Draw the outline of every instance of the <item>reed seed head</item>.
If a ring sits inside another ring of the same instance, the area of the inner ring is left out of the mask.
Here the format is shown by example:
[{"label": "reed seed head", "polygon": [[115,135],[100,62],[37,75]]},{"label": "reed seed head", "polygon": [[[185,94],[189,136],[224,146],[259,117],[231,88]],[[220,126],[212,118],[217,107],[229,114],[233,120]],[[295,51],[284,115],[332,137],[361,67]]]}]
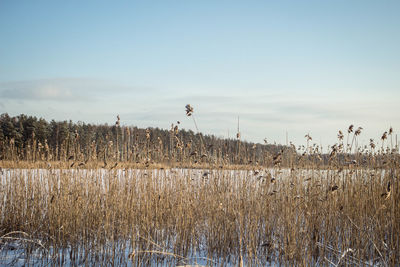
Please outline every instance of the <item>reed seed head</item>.
[{"label": "reed seed head", "polygon": [[191,116],[194,111],[193,107],[189,104],[188,104],[185,106],[186,110],[186,114],[187,116]]}]

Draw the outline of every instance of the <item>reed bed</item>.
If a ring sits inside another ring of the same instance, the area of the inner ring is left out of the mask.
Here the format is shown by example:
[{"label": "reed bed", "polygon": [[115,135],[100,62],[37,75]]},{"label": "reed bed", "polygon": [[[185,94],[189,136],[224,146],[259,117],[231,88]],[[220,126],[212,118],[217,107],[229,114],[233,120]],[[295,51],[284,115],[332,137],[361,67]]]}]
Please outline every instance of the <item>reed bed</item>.
[{"label": "reed bed", "polygon": [[248,170],[148,169],[3,169],[0,174],[0,262],[12,265],[132,265],[136,266],[201,264],[206,265],[250,265],[263,266],[271,264],[296,265],[352,265],[369,266],[373,265],[392,266],[400,262],[400,233],[399,168],[387,168],[307,169],[297,168],[287,169],[275,168]]}]

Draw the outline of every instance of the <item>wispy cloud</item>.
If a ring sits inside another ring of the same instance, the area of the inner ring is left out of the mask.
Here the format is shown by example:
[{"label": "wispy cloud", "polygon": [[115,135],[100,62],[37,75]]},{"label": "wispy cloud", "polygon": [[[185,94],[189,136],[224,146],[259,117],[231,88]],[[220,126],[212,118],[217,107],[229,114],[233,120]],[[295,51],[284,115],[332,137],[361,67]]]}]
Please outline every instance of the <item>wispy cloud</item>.
[{"label": "wispy cloud", "polygon": [[32,100],[36,101],[41,100],[59,101],[63,102],[68,101],[95,101],[99,99],[106,98],[139,91],[148,92],[152,92],[152,88],[142,87],[125,86],[120,84],[102,80],[85,78],[57,78],[55,79],[47,79],[9,82],[0,83],[0,95],[3,99],[27,101]]},{"label": "wispy cloud", "polygon": [[[192,119],[185,116],[184,105],[191,104],[195,109],[194,115],[201,132],[223,136],[233,136],[237,130],[237,120],[240,116],[240,129],[244,139],[261,143],[265,137],[269,140],[284,143],[286,130],[289,134],[289,140],[298,144],[304,142],[304,135],[309,132],[318,139],[331,144],[336,141],[336,134],[339,129],[343,130],[351,124],[355,124],[364,127],[366,136],[371,137],[376,136],[389,125],[398,121],[399,108],[395,97],[369,95],[362,98],[349,96],[345,97],[334,93],[324,92],[320,95],[300,95],[281,93],[272,90],[264,92],[237,92],[222,94],[220,90],[202,92],[198,90],[182,90],[164,91],[160,88],[151,88],[132,85],[125,85],[101,80],[77,78],[66,78],[31,81],[0,83],[0,112],[8,112],[13,115],[24,113],[43,117],[47,119],[83,121],[93,123],[114,123],[116,114],[120,114],[123,125],[135,125],[141,127],[152,127],[169,128],[171,124],[179,120],[182,128],[195,130]],[[40,100],[44,104],[37,104]],[[391,125],[397,129],[397,125]]]},{"label": "wispy cloud", "polygon": [[23,81],[5,82],[0,84],[0,94],[4,99],[26,101],[34,100],[35,101],[41,100],[62,101],[62,102],[69,101],[76,101],[80,99],[85,100],[86,98],[87,91],[90,87],[87,80],[80,79],[44,79],[40,80],[31,80]]},{"label": "wispy cloud", "polygon": [[62,101],[69,100],[73,100],[77,99],[73,95],[71,91],[67,89],[63,89],[50,86],[47,86],[39,88],[23,88],[25,89],[18,88],[8,89],[3,91],[1,95],[2,97],[11,99],[28,100],[57,100]]},{"label": "wispy cloud", "polygon": [[333,144],[336,140],[337,130],[343,130],[351,124],[363,126],[367,135],[372,137],[376,135],[390,123],[397,122],[399,108],[395,100],[391,100],[386,97],[372,95],[361,97],[344,97],[334,92],[324,92],[319,96],[310,96],[279,94],[263,94],[255,95],[251,93],[239,95],[232,94],[228,96],[198,93],[195,95],[171,99],[174,104],[181,106],[190,102],[195,109],[195,114],[200,129],[209,133],[214,133],[226,135],[228,131],[232,134],[236,132],[238,115],[240,118],[240,125],[243,137],[249,140],[261,142],[265,136],[269,140],[275,140],[280,143],[285,142],[285,132],[289,131],[289,141],[302,144],[304,135],[309,132],[314,135],[319,142]]}]

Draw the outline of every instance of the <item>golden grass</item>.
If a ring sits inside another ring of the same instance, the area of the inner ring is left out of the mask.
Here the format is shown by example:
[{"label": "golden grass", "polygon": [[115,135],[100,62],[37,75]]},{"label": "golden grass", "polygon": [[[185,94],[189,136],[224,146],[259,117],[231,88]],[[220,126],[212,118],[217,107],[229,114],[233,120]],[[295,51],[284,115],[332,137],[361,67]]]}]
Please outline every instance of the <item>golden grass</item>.
[{"label": "golden grass", "polygon": [[[68,169],[32,170],[4,169],[0,189],[0,241],[3,246],[11,240],[4,237],[11,233],[23,233],[36,242],[25,243],[25,249],[33,255],[34,249],[40,249],[49,255],[41,263],[106,264],[122,265],[175,264],[195,264],[200,256],[208,265],[229,263],[237,265],[244,262],[254,265],[265,265],[269,262],[300,265],[339,263],[351,265],[378,262],[385,265],[393,265],[400,260],[400,237],[399,168],[387,169],[347,169],[341,170],[299,169],[260,169],[256,172],[247,170],[212,170],[204,171],[192,169],[124,170],[86,170]],[[24,238],[16,234],[12,238]]]},{"label": "golden grass", "polygon": [[[195,150],[192,141],[184,143],[177,126],[172,125],[170,133],[170,150],[166,151],[160,138],[152,140],[150,129],[145,132],[145,139],[140,143],[127,127],[125,139],[120,135],[104,144],[103,150],[97,150],[94,142],[90,151],[82,151],[78,143],[68,141],[54,154],[65,160],[55,161],[48,149],[36,151],[36,144],[23,158],[10,140],[4,159],[0,161],[0,264],[16,264],[39,265],[131,265],[139,266],[158,265],[262,265],[275,264],[303,266],[318,265],[356,265],[365,266],[372,265],[395,266],[400,260],[400,210],[399,185],[400,159],[397,142],[393,147],[392,128],[381,136],[381,147],[370,138],[370,149],[358,147],[358,138],[363,128],[348,127],[346,139],[340,130],[337,142],[326,155],[321,152],[322,148],[310,143],[313,139],[308,133],[305,137],[308,146],[297,149],[292,145],[273,152],[257,153],[257,144],[250,149],[242,146],[238,135],[237,146],[222,153],[221,146],[210,155],[212,144],[206,144],[201,135]],[[186,105],[186,115],[191,116],[198,132],[191,105]],[[120,119],[118,115],[115,127],[120,130]],[[390,136],[390,148],[383,145]],[[36,141],[33,135],[32,144]]]}]

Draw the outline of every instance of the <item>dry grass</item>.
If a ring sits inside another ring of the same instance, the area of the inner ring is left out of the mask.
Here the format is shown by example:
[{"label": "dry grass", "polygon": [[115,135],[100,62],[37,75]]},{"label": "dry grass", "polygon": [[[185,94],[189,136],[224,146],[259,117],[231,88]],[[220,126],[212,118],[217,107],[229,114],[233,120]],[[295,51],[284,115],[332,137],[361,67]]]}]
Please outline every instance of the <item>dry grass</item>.
[{"label": "dry grass", "polygon": [[[356,265],[365,266],[372,265],[395,266],[400,260],[400,158],[397,145],[392,145],[392,129],[382,135],[380,148],[370,139],[370,149],[360,148],[357,141],[362,129],[350,125],[346,137],[340,130],[337,143],[325,155],[317,145],[309,144],[313,137],[305,135],[307,146],[301,148],[287,147],[277,152],[259,155],[263,160],[257,158],[256,145],[250,150],[241,150],[239,137],[234,155],[216,154],[214,159],[204,153],[206,145],[202,139],[198,150],[192,150],[191,146],[179,139],[177,126],[171,128],[171,146],[176,150],[167,153],[161,149],[162,143],[151,143],[150,131],[146,131],[146,140],[141,151],[143,157],[136,161],[118,160],[120,139],[116,138],[115,150],[111,141],[109,156],[104,149],[102,157],[84,158],[76,147],[75,157],[61,150],[64,160],[58,161],[37,160],[25,161],[12,160],[0,162],[0,264],[31,265],[127,265],[143,266],[154,265],[253,265],[262,266],[273,264],[304,266],[317,265]],[[150,147],[161,146],[156,157],[151,157]],[[187,115],[193,117],[193,109],[189,104],[186,108]],[[390,134],[390,147],[383,147]],[[153,160],[166,158],[169,153],[170,161]],[[13,149],[6,159],[13,159]]]},{"label": "dry grass", "polygon": [[[197,170],[168,169],[156,170],[100,170],[16,170],[4,169],[0,189],[0,228],[1,256],[5,253],[5,245],[20,239],[19,245],[23,244],[25,253],[32,259],[39,250],[42,254],[41,264],[55,263],[86,264],[142,265],[155,264],[192,264],[199,262],[210,264],[240,264],[240,259],[249,264],[265,265],[270,262],[301,265],[319,264],[326,265],[333,264],[364,265],[380,263],[384,265],[393,265],[400,260],[400,243],[399,168],[393,168],[372,170],[351,168],[343,170],[295,169],[290,170],[275,168],[255,171]],[[201,261],[195,257],[207,258]]]}]

